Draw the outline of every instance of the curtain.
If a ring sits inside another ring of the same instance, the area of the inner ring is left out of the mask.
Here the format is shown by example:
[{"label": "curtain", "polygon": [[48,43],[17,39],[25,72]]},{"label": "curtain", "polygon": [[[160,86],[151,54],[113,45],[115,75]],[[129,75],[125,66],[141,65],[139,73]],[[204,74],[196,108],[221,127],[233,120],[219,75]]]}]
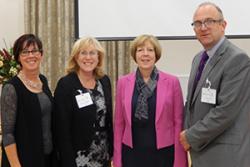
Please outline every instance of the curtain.
[{"label": "curtain", "polygon": [[[53,91],[59,78],[65,74],[65,69],[70,52],[73,44],[75,40],[75,28],[74,5],[74,0],[63,0],[65,1],[57,0],[24,0],[25,22],[25,33],[31,33],[35,34],[42,40],[44,47],[44,55],[42,64],[41,68],[41,72],[48,78],[49,84]],[[114,94],[116,82],[119,76],[123,75],[130,72],[132,70],[133,66],[132,60],[129,55],[129,45],[130,41],[102,41],[101,44],[105,48],[106,52],[106,56],[104,61],[104,68],[105,72],[109,75],[112,83],[113,94]]]},{"label": "curtain", "polygon": [[[74,0],[63,0],[65,1],[57,0],[24,0],[24,9],[25,33],[32,33],[38,36],[41,40],[43,44],[44,51],[44,55],[43,60],[41,67],[41,71],[48,79],[50,87],[54,91],[58,79],[64,75],[65,69],[70,52],[73,44],[75,40],[75,31],[74,4]],[[129,49],[130,41],[101,41],[102,46],[106,49],[106,56],[104,60],[104,69],[106,73],[111,79],[112,89],[113,97],[115,93],[115,88],[117,79],[122,75],[126,74],[132,71],[135,67],[132,59],[129,55]],[[1,140],[1,123],[0,125],[0,142]],[[1,154],[1,148],[0,150],[0,156]],[[1,161],[1,155],[0,157],[0,163]]]},{"label": "curtain", "polygon": [[41,68],[41,73],[45,74],[48,79],[50,85],[53,91],[55,87],[57,82],[57,81],[64,73],[68,56],[70,55],[70,51],[74,41],[74,0],[63,0],[65,1],[57,0],[24,0],[24,7],[25,33],[31,33],[36,34],[41,40],[43,42],[44,54],[43,60]]},{"label": "curtain", "polygon": [[104,41],[100,43],[104,46],[104,47],[106,51],[105,64],[104,62],[105,72],[107,73],[111,80],[113,96],[115,93],[115,89],[116,83],[119,77],[120,76],[124,75],[130,72],[134,69],[134,64],[132,58],[129,54],[129,49],[130,41]]}]

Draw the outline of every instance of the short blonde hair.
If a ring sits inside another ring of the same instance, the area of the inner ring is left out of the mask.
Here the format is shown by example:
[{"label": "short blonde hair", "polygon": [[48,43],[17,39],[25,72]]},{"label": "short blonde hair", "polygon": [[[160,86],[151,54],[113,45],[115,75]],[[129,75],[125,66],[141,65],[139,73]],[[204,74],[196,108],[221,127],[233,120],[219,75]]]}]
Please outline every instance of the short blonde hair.
[{"label": "short blonde hair", "polygon": [[155,51],[156,57],[156,61],[154,62],[156,62],[160,59],[161,55],[161,47],[159,42],[157,38],[152,35],[144,34],[142,35],[141,35],[135,38],[132,42],[130,46],[130,53],[136,63],[136,54],[137,48],[142,46],[145,45],[146,42],[150,42],[153,46]]},{"label": "short blonde hair", "polygon": [[96,68],[94,70],[94,74],[97,79],[102,78],[100,77],[104,76],[103,68],[103,64],[105,52],[104,48],[103,48],[99,42],[99,41],[92,37],[85,37],[77,40],[74,44],[72,49],[71,54],[69,58],[68,64],[66,68],[66,74],[73,72],[77,72],[79,70],[79,66],[75,60],[76,58],[82,50],[84,50],[89,47],[92,46],[98,51],[98,59],[99,61]]}]

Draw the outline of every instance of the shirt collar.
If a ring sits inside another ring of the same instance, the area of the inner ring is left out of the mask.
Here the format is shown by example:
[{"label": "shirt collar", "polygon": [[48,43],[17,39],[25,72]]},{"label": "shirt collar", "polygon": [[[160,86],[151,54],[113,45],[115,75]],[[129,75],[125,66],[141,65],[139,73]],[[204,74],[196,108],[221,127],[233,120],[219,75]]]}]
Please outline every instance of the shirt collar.
[{"label": "shirt collar", "polygon": [[217,50],[221,45],[225,39],[225,36],[223,36],[217,43],[215,46],[210,49],[206,51],[209,57],[209,59],[211,59],[213,55],[214,55]]}]

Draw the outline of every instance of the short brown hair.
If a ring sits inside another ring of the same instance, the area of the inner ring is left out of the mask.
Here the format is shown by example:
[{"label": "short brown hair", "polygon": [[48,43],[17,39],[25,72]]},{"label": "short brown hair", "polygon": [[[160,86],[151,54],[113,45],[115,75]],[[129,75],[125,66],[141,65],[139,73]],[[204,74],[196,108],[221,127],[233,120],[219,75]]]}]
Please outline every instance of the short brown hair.
[{"label": "short brown hair", "polygon": [[157,38],[152,35],[145,34],[141,35],[135,38],[132,42],[130,46],[130,53],[136,63],[136,51],[138,47],[143,46],[146,42],[150,42],[153,46],[155,51],[156,57],[156,62],[160,59],[161,55],[161,47],[159,42]]},{"label": "short brown hair", "polygon": [[18,38],[14,43],[13,50],[13,54],[16,61],[21,65],[19,61],[19,57],[21,52],[22,52],[22,50],[27,48],[32,45],[35,46],[37,46],[39,50],[41,53],[42,56],[43,54],[43,46],[41,41],[38,37],[33,34],[24,34]]}]

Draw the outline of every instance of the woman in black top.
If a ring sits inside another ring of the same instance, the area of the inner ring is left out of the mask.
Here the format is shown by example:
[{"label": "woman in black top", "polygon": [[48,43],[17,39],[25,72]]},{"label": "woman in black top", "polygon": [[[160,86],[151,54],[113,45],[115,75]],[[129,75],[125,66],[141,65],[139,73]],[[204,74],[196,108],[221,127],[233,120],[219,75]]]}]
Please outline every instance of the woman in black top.
[{"label": "woman in black top", "polygon": [[15,42],[13,50],[15,59],[20,65],[21,69],[18,75],[14,77],[3,86],[1,101],[1,108],[3,139],[2,166],[5,167],[13,166],[18,167],[52,167],[52,156],[53,144],[52,139],[51,124],[53,104],[52,95],[48,86],[47,80],[44,76],[40,74],[40,64],[42,59],[43,53],[42,43],[41,43],[40,39],[32,34],[25,34],[18,38]]},{"label": "woman in black top", "polygon": [[56,124],[58,128],[58,139],[60,146],[60,154],[62,162],[62,167],[106,167],[110,166],[110,160],[112,156],[113,131],[112,126],[112,110],[111,87],[109,78],[103,74],[102,68],[104,55],[104,50],[96,39],[89,37],[80,39],[74,44],[67,68],[67,75],[61,78],[58,83],[55,92],[56,116]]}]

